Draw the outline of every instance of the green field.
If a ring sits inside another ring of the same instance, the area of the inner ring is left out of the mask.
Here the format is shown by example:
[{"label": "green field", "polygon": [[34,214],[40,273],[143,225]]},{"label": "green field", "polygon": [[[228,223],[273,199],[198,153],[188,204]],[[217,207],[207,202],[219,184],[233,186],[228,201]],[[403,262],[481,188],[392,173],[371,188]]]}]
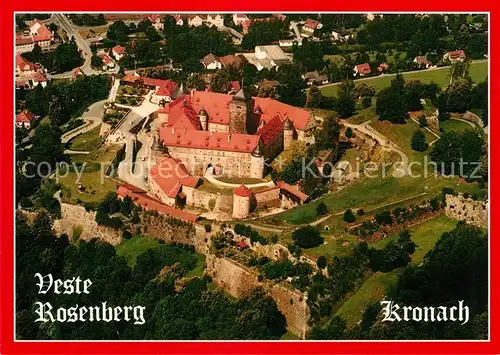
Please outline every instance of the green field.
[{"label": "green field", "polygon": [[[101,171],[93,171],[85,172],[84,170],[79,180],[76,172],[70,172],[60,177],[58,182],[60,182],[62,186],[62,192],[61,197],[64,203],[76,204],[79,200],[85,202],[96,202],[102,200],[109,191],[116,191],[117,186],[115,182],[102,174],[102,181],[101,179]],[[85,190],[81,192],[78,189],[78,184],[81,183]]]},{"label": "green field", "polygon": [[[361,319],[365,308],[369,303],[380,301],[386,294],[388,289],[397,282],[397,276],[403,269],[398,269],[387,273],[377,272],[367,279],[361,286],[339,309],[336,314],[343,317],[348,322],[348,327],[352,327]],[[450,231],[454,228],[457,222],[443,215],[437,218],[424,223],[411,229],[412,239],[417,245],[416,251],[412,256],[412,265],[419,265],[422,261],[426,253],[432,248],[443,233]],[[391,240],[396,240],[398,236],[394,235],[369,245],[375,247],[382,248]]]},{"label": "green field", "polygon": [[451,120],[442,121],[439,123],[440,127],[443,131],[444,132],[449,132],[453,131],[457,132],[461,132],[474,129],[470,125],[462,121],[454,120],[449,119]]},{"label": "green field", "polygon": [[85,133],[79,135],[71,140],[69,149],[73,150],[82,151],[90,151],[96,148],[100,144],[102,139],[99,135],[101,126],[99,126]]},{"label": "green field", "polygon": [[[393,177],[389,169],[383,178],[379,172],[375,178],[361,177],[355,182],[339,192],[326,195],[318,200],[292,209],[273,217],[278,218],[284,223],[288,223],[293,225],[309,223],[317,219],[315,208],[320,201],[324,201],[331,213],[341,212],[348,208],[361,208],[366,211],[390,203],[424,193],[428,194],[424,196],[420,200],[431,198],[440,193],[442,187],[450,187],[459,192],[467,192],[478,195],[480,197],[484,195],[484,191],[479,189],[477,183],[469,183],[457,178],[445,178],[439,175],[435,176],[432,167],[428,167],[428,177],[421,176],[425,173],[424,166],[425,159],[430,163],[429,152],[416,152],[411,149],[411,137],[414,131],[418,129],[417,124],[410,120],[405,124],[392,124],[387,122],[373,121],[372,126],[378,131],[396,144],[408,155],[409,163],[415,162],[411,168],[413,176],[406,176],[402,178]],[[436,138],[428,132],[424,130],[428,143]]]},{"label": "green field", "polygon": [[117,255],[125,257],[129,266],[134,267],[136,263],[137,256],[149,249],[152,249],[158,246],[159,244],[158,240],[145,237],[135,236],[130,239],[125,239],[123,243],[115,247]]},{"label": "green field", "polygon": [[196,265],[194,269],[189,271],[187,274],[188,277],[203,277],[204,273],[205,265],[205,256],[201,254],[196,254],[197,261]]},{"label": "green field", "polygon": [[[425,83],[429,83],[432,81],[444,88],[446,88],[449,84],[449,67],[443,67],[439,68],[407,73],[402,73],[405,79],[418,79]],[[356,80],[355,83],[358,84],[364,82],[374,87],[377,92],[384,88],[389,86],[395,75],[385,75],[383,76],[374,77]],[[481,62],[472,62],[470,66],[470,74],[474,82],[480,82],[486,79],[488,72],[488,62],[483,61]],[[320,87],[322,94],[326,96],[337,96],[338,85],[331,85],[329,86]]]}]

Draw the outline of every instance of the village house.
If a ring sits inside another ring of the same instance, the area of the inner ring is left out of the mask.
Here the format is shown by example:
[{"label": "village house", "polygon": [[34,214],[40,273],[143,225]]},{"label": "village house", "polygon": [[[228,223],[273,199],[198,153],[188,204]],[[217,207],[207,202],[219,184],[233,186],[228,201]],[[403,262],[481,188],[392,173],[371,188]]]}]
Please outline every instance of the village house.
[{"label": "village house", "polygon": [[222,63],[220,59],[215,55],[211,53],[207,55],[202,59],[202,63],[206,69],[211,70],[221,69],[222,67]]},{"label": "village house", "polygon": [[239,68],[242,64],[245,59],[244,57],[240,55],[231,54],[221,57],[219,57],[219,60],[223,67],[228,68],[226,67],[232,66],[236,68]]},{"label": "village house", "polygon": [[311,72],[306,72],[306,73],[302,75],[302,79],[306,80],[309,86],[314,85],[319,85],[326,84],[329,82],[328,77],[327,75],[320,75],[317,71],[313,71]]},{"label": "village house", "polygon": [[363,76],[367,75],[371,73],[371,69],[369,64],[367,63],[363,63],[365,64],[360,64],[355,66],[353,70],[354,74],[354,76]]},{"label": "village house", "polygon": [[109,55],[103,52],[102,52],[98,54],[98,56],[102,61],[103,63],[102,70],[105,71],[113,69],[115,66],[115,64]]},{"label": "village house", "polygon": [[162,100],[168,102],[177,97],[184,90],[182,87],[178,87],[177,83],[170,80],[155,79],[146,77],[142,77],[138,75],[132,74],[126,74],[120,81],[122,84],[129,85],[136,87],[141,87],[146,88],[150,90],[155,90],[154,94],[152,98],[152,102],[159,104]]},{"label": "village house", "polygon": [[118,61],[122,59],[125,54],[126,48],[118,44],[119,45],[114,46],[111,51],[111,55]]},{"label": "village house", "polygon": [[177,26],[182,26],[184,25],[184,21],[183,17],[179,14],[176,14],[171,16],[173,17],[175,21]]},{"label": "village house", "polygon": [[342,40],[342,37],[340,33],[335,31],[332,31],[331,34],[332,41],[338,41]]},{"label": "village house", "polygon": [[427,56],[418,56],[414,58],[413,63],[416,65],[414,66],[421,69],[423,68],[427,69],[432,66],[432,62],[430,62],[427,58]]},{"label": "village house", "polygon": [[192,14],[194,15],[189,15],[187,19],[188,19],[188,26],[191,27],[198,27],[202,25],[203,25],[203,21],[206,17],[206,15],[200,15]]},{"label": "village house", "polygon": [[84,75],[84,73],[82,72],[80,67],[76,67],[78,68],[73,69],[72,76],[72,80],[74,80],[78,77]]},{"label": "village house", "polygon": [[15,61],[16,68],[15,69],[15,73],[16,77],[23,77],[25,78],[30,76],[35,73],[36,70],[37,72],[37,67],[31,62],[26,59],[19,54],[16,54]]},{"label": "village house", "polygon": [[[297,43],[295,39],[280,39],[279,42],[278,41],[280,47],[291,47],[295,44],[293,43]],[[298,45],[301,45],[301,43],[298,43]]]},{"label": "village house", "polygon": [[207,14],[206,17],[206,22],[209,27],[215,26],[216,28],[220,28],[224,26],[224,15],[220,14]]},{"label": "village house", "polygon": [[15,44],[16,48],[16,53],[23,53],[32,51],[34,49],[34,45],[38,44],[43,51],[49,48],[54,38],[54,36],[52,32],[45,24],[41,23],[36,19],[35,19],[29,23],[29,34],[16,34]]},{"label": "village house", "polygon": [[34,114],[29,111],[25,109],[25,110],[21,111],[15,118],[15,123],[17,127],[26,127],[24,128],[29,129],[38,121],[36,120],[40,117],[34,115]]},{"label": "village house", "polygon": [[237,26],[241,26],[244,22],[249,20],[248,16],[244,14],[236,14],[236,13],[232,15],[232,17],[233,23]]},{"label": "village house", "polygon": [[308,18],[305,22],[302,28],[305,33],[306,36],[310,36],[314,34],[315,31],[322,28],[323,26],[320,22],[312,19]]},{"label": "village house", "polygon": [[29,81],[31,82],[31,88],[35,88],[36,86],[41,85],[43,89],[44,88],[47,86],[48,82],[48,80],[44,73],[40,71],[37,71],[29,77]]},{"label": "village house", "polygon": [[465,52],[462,50],[458,50],[454,51],[450,51],[444,54],[446,55],[443,56],[443,60],[448,61],[449,61],[452,63],[461,62],[465,60],[466,58]]},{"label": "village house", "polygon": [[148,19],[151,23],[154,28],[158,31],[162,31],[164,27],[162,15],[158,14],[153,14],[148,16]]},{"label": "village house", "polygon": [[387,63],[383,62],[385,63],[382,63],[377,67],[377,71],[380,73],[384,73],[389,67]]}]

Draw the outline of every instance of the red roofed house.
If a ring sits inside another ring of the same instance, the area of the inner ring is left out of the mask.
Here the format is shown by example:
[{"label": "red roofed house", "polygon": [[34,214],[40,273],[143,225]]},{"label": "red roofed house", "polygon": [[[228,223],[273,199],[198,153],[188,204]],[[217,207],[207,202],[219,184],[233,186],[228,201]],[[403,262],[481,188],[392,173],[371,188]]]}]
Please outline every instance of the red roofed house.
[{"label": "red roofed house", "polygon": [[159,86],[155,93],[155,101],[159,103],[163,100],[167,101],[165,102],[170,102],[175,95],[176,91],[178,87],[177,83],[174,82],[170,80],[166,80],[164,84],[161,86]]},{"label": "red roofed house", "polygon": [[117,190],[117,195],[121,198],[130,197],[134,203],[142,207],[147,210],[154,210],[160,213],[168,215],[182,220],[188,222],[194,223],[198,219],[198,215],[188,212],[177,209],[171,206],[166,205],[146,194],[146,191],[129,184],[121,184]]},{"label": "red roofed house", "polygon": [[148,16],[148,19],[151,23],[154,28],[158,31],[162,31],[164,27],[162,15],[156,14],[150,14],[152,15]]},{"label": "red roofed house", "polygon": [[443,57],[444,60],[448,60],[452,63],[454,63],[460,61],[464,61],[466,58],[465,52],[462,50],[457,50],[455,51],[451,51],[446,53]]},{"label": "red roofed house", "polygon": [[321,29],[323,26],[320,22],[312,19],[308,18],[305,22],[302,28],[303,28],[304,31],[310,35],[312,35],[313,34],[315,30]]},{"label": "red roofed house", "polygon": [[283,181],[278,181],[276,185],[280,188],[281,204],[282,208],[290,208],[295,206],[298,204],[302,204],[308,200],[309,196],[306,194],[300,191],[299,185],[290,185]]},{"label": "red roofed house", "polygon": [[362,76],[367,75],[371,73],[370,65],[367,63],[363,63],[365,64],[360,64],[355,66],[353,70],[354,72],[354,76]]},{"label": "red roofed house", "polygon": [[221,57],[218,58],[223,67],[227,67],[232,66],[237,68],[240,67],[244,59],[244,57],[242,56],[231,54],[232,55],[228,55]]},{"label": "red roofed house", "polygon": [[207,55],[202,59],[202,63],[206,69],[210,70],[221,69],[222,67],[222,63],[220,59],[215,55],[211,53]]},{"label": "red roofed house", "polygon": [[377,71],[380,73],[385,72],[388,68],[389,67],[387,63],[382,63],[377,67]]},{"label": "red roofed house", "polygon": [[161,202],[167,205],[172,206],[188,204],[194,204],[193,198],[195,189],[198,185],[200,181],[199,178],[193,177],[180,160],[168,157],[165,157],[157,164],[151,168],[148,174],[148,181],[151,191],[159,198]]},{"label": "red roofed house", "polygon": [[28,129],[35,123],[38,117],[29,111],[25,109],[18,114],[15,119],[16,126],[20,127],[24,127]]},{"label": "red roofed house", "polygon": [[39,85],[40,85],[44,88],[46,87],[48,82],[47,78],[43,72],[39,71],[38,71],[34,73],[29,77],[29,81],[31,82],[31,87],[33,88]]},{"label": "red roofed house", "polygon": [[154,103],[158,103],[163,100],[168,101],[177,97],[178,93],[178,85],[174,82],[170,80],[157,79],[145,77],[142,77],[138,75],[131,74],[127,74],[119,81],[123,84],[130,85],[138,87],[145,87],[151,90],[155,90],[155,95],[153,99]]},{"label": "red roofed house", "polygon": [[237,246],[241,249],[243,250],[249,248],[249,246],[246,242],[242,241],[241,241],[237,243],[236,242],[236,246]]},{"label": "red roofed house", "polygon": [[104,71],[112,69],[115,67],[115,64],[109,55],[103,52],[102,52],[98,54],[98,56],[103,62],[103,64],[102,68]]},{"label": "red roofed house", "polygon": [[121,60],[125,54],[125,47],[119,46],[121,45],[117,45],[112,48],[111,53],[116,60]]},{"label": "red roofed house", "polygon": [[73,69],[72,76],[72,80],[76,79],[79,76],[81,76],[85,74],[81,71],[80,67],[76,67],[78,68]]},{"label": "red roofed house", "polygon": [[33,74],[35,73],[36,69],[35,64],[32,63],[23,57],[22,58],[21,54],[16,54],[15,60],[16,68],[16,77],[28,77]]},{"label": "red roofed house", "polygon": [[30,32],[28,36],[20,34],[16,34],[16,53],[22,53],[32,51],[36,42],[43,50],[49,48],[51,43],[54,37],[52,31],[44,24],[35,19],[29,23],[29,30]]},{"label": "red roofed house", "polygon": [[248,16],[244,14],[236,14],[236,13],[232,15],[233,23],[237,26],[239,26],[243,24],[244,22],[249,20]]}]

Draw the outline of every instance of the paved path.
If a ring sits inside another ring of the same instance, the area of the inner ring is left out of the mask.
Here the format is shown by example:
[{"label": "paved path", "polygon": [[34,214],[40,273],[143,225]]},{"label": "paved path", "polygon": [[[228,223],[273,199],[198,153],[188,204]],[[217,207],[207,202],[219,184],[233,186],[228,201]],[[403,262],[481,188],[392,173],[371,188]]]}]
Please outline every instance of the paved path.
[{"label": "paved path", "polygon": [[67,150],[64,151],[65,154],[72,155],[86,155],[90,154],[90,151],[80,151],[67,149]]},{"label": "paved path", "polygon": [[97,127],[102,123],[102,119],[104,112],[104,104],[107,100],[103,100],[90,105],[80,118],[84,120],[85,124],[74,129],[66,133],[61,136],[61,142],[64,144],[68,142],[72,139],[81,134],[91,130]]},{"label": "paved path", "polygon": [[[228,183],[220,181],[215,178],[213,174],[213,167],[209,167],[206,171],[204,177],[206,179],[211,183],[217,186],[233,188],[237,188],[242,184],[240,183]],[[276,186],[273,181],[267,181],[269,182],[265,182],[253,184],[245,184],[248,188],[267,187],[272,187]]]},{"label": "paved path", "polygon": [[302,42],[302,38],[296,22],[292,21],[290,23],[290,28],[295,34],[296,40],[300,45]]},{"label": "paved path", "polygon": [[401,164],[402,164],[401,168],[406,171],[408,164],[408,156],[394,143],[389,140],[384,136],[371,127],[368,123],[363,124],[359,125],[349,123],[345,120],[341,120],[341,123],[346,126],[357,130],[371,137],[377,141],[384,150],[389,151],[396,152],[401,158]]}]

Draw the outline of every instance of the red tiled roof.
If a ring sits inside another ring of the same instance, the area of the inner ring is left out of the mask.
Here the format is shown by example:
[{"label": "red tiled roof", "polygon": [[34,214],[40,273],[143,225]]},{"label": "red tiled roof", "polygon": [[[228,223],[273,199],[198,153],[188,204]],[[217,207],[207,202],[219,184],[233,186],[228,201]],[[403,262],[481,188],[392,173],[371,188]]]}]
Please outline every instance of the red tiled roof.
[{"label": "red tiled roof", "polygon": [[35,115],[26,109],[22,111],[16,116],[16,123],[30,123],[35,117]]},{"label": "red tiled roof", "polygon": [[236,246],[237,246],[242,249],[245,249],[249,247],[249,246],[246,242],[242,241],[237,243],[236,242]]},{"label": "red tiled roof", "polygon": [[102,53],[98,55],[102,60],[105,65],[107,65],[113,62],[111,58],[106,54],[104,53]]},{"label": "red tiled roof", "polygon": [[270,120],[261,127],[256,133],[257,135],[261,135],[262,142],[264,146],[268,145],[269,143],[274,141],[279,134],[283,131],[283,122],[277,114],[273,119]]},{"label": "red tiled roof", "polygon": [[44,74],[43,74],[40,72],[34,72],[29,78],[35,82],[43,82],[47,81],[47,79]]},{"label": "red tiled roof", "polygon": [[452,51],[448,52],[448,55],[450,59],[466,58],[465,57],[465,52],[462,50],[458,50],[456,51]]},{"label": "red tiled roof", "polygon": [[117,194],[122,197],[126,197],[127,196],[131,197],[134,203],[141,206],[147,210],[155,210],[161,213],[166,214],[171,216],[185,221],[194,223],[198,219],[198,215],[191,213],[179,210],[173,207],[168,206],[163,204],[159,201],[149,196],[143,192],[137,192],[131,191],[125,184],[118,187]]},{"label": "red tiled roof", "polygon": [[355,67],[360,74],[369,74],[371,72],[370,65],[367,63],[363,63],[365,64],[360,64],[355,66]]},{"label": "red tiled roof", "polygon": [[178,194],[183,186],[196,187],[199,181],[199,179],[192,176],[181,161],[170,157],[166,157],[153,167],[150,172],[152,178],[156,183],[165,193],[169,198],[175,198]]},{"label": "red tiled roof", "polygon": [[156,22],[157,19],[162,19],[161,15],[157,14],[153,14],[149,16],[148,15],[148,19],[153,23]]},{"label": "red tiled roof", "polygon": [[163,126],[160,129],[160,137],[166,146],[181,147],[197,149],[204,149],[247,153],[251,153],[259,143],[260,136],[256,135],[242,134],[234,133],[214,132],[197,130],[176,129]]},{"label": "red tiled roof", "polygon": [[418,56],[413,60],[418,64],[427,64],[429,62],[426,56]]},{"label": "red tiled roof", "polygon": [[29,44],[34,42],[34,39],[31,37],[25,37],[20,35],[16,35],[16,45],[20,45]]},{"label": "red tiled roof", "polygon": [[252,191],[247,187],[243,184],[241,184],[237,189],[236,187],[233,191],[233,194],[243,197],[248,197],[252,195]]},{"label": "red tiled roof", "polygon": [[35,70],[35,65],[31,62],[26,59],[19,54],[16,54],[15,62],[16,64],[16,68],[19,67],[21,71],[28,71]]},{"label": "red tiled roof", "polygon": [[317,21],[309,18],[305,21],[304,26],[311,29],[316,30],[320,24],[321,23]]},{"label": "red tiled roof", "polygon": [[180,99],[182,100],[176,102],[181,104],[177,104],[171,107],[171,110],[168,111],[169,115],[169,119],[167,127],[172,128],[179,130],[183,129],[186,130],[197,130],[201,129],[201,123],[198,116],[198,112],[190,105],[185,104],[184,99]]},{"label": "red tiled roof", "polygon": [[297,185],[290,185],[283,181],[278,181],[277,184],[280,188],[281,189],[286,191],[290,193],[298,198],[303,202],[307,200],[309,197],[308,195],[300,191],[299,186]]},{"label": "red tiled roof", "polygon": [[377,70],[380,72],[384,70],[388,69],[388,67],[389,67],[387,63],[382,63],[378,66]]},{"label": "red tiled roof", "polygon": [[121,80],[122,82],[135,83],[140,82],[145,85],[147,86],[154,87],[172,87],[174,84],[177,85],[176,83],[170,80],[154,79],[155,78],[143,77],[132,74],[126,74]]},{"label": "red tiled roof", "polygon": [[231,55],[228,55],[221,57],[218,58],[224,67],[230,66],[235,66],[237,67],[241,65],[242,61],[241,57],[233,54],[229,54]]},{"label": "red tiled roof", "polygon": [[263,120],[267,122],[272,119],[278,114],[284,121],[286,117],[291,121],[296,129],[303,130],[305,129],[309,121],[310,113],[307,111],[300,108],[289,105],[273,99],[269,98],[254,97],[255,105],[260,107],[263,112],[260,116],[261,121]]},{"label": "red tiled roof", "polygon": [[35,20],[31,21],[29,26],[32,31],[34,26],[38,25],[40,26],[33,37],[34,42],[51,40],[52,38],[52,33],[48,27],[44,24],[35,19]]},{"label": "red tiled roof", "polygon": [[119,45],[117,45],[112,48],[112,51],[119,55],[121,55],[125,53],[126,48]]},{"label": "red tiled roof", "polygon": [[176,90],[177,86],[178,85],[174,82],[170,80],[166,80],[166,84],[160,87],[159,87],[155,94],[158,96],[167,96],[171,97],[173,92]]}]

